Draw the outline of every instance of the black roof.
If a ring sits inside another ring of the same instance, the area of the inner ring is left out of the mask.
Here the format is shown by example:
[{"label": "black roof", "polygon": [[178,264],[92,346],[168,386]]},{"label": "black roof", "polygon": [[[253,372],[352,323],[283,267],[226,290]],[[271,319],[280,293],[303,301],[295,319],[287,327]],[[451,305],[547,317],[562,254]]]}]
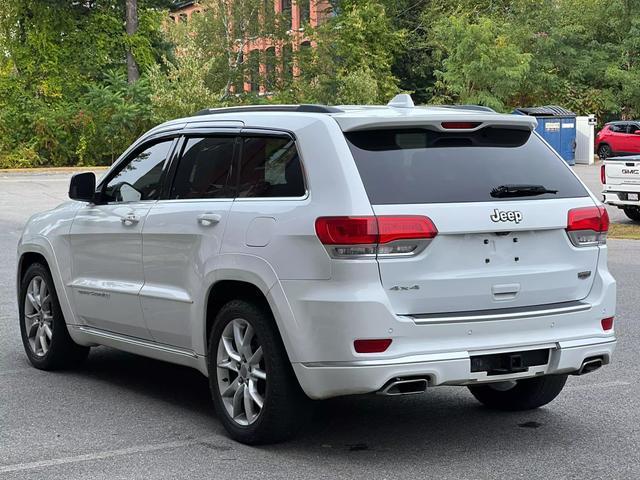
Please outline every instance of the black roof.
[{"label": "black roof", "polygon": [[574,117],[577,115],[575,113],[569,110],[559,106],[549,105],[548,106],[530,107],[524,107],[516,108],[515,111],[521,114],[533,116],[556,117],[563,117],[570,116]]}]

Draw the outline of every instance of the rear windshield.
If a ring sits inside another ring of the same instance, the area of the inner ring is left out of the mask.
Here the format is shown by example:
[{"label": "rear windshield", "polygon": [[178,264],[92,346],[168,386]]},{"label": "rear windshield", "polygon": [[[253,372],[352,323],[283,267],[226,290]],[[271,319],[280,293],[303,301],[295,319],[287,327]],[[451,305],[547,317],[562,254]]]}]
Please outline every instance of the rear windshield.
[{"label": "rear windshield", "polygon": [[[588,193],[582,185],[542,140],[527,130],[498,127],[486,127],[476,132],[466,133],[440,132],[423,128],[371,130],[344,133],[370,200],[372,204],[400,204],[505,201],[556,198],[586,197]],[[491,195],[492,190],[502,185],[540,185],[556,192],[530,196],[497,198]]]}]

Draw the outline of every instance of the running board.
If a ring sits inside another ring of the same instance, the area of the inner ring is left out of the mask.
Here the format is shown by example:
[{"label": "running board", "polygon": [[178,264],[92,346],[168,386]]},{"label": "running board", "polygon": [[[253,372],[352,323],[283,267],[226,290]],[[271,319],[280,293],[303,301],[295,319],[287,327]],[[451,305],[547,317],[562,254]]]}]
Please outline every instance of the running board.
[{"label": "running board", "polygon": [[128,345],[134,347],[151,350],[166,354],[183,356],[195,359],[199,357],[194,351],[180,348],[132,337],[111,332],[91,327],[79,325],[68,325],[72,328],[82,333],[95,338],[96,343],[119,348],[119,344]]}]

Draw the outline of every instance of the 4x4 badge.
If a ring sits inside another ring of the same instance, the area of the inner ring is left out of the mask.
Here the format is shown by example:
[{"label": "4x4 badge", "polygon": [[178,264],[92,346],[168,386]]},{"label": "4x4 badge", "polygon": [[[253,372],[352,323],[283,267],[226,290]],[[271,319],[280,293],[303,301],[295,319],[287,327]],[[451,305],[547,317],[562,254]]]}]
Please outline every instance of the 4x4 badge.
[{"label": "4x4 badge", "polygon": [[421,288],[417,285],[412,285],[414,286],[394,286],[389,289],[389,290],[394,291],[405,291],[414,290],[418,290]]},{"label": "4x4 badge", "polygon": [[494,209],[493,215],[490,215],[490,219],[494,222],[508,222],[506,221],[512,222],[519,223],[523,218],[521,211],[499,211],[498,209]]}]

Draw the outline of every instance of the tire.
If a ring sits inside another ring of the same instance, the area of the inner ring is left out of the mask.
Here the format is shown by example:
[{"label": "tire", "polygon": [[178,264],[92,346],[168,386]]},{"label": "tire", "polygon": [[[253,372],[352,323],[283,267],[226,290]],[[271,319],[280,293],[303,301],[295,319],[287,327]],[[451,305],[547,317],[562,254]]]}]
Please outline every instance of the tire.
[{"label": "tire", "polygon": [[26,354],[31,364],[36,368],[43,370],[53,370],[77,366],[85,360],[89,352],[89,347],[80,346],[73,342],[68,332],[64,317],[58,299],[52,277],[47,267],[39,263],[34,263],[27,268],[20,285],[19,306],[20,325],[21,335]]},{"label": "tire", "polygon": [[611,147],[607,144],[601,144],[598,148],[598,154],[599,158],[603,160],[610,157],[612,154]]},{"label": "tire", "polygon": [[504,390],[496,388],[490,384],[469,386],[468,388],[476,399],[487,407],[498,410],[509,411],[519,411],[535,409],[547,404],[556,398],[562,390],[567,380],[568,375],[548,375],[529,379],[518,380],[512,388]]},{"label": "tire", "polygon": [[[298,384],[271,314],[267,309],[246,300],[233,300],[223,306],[216,316],[208,342],[208,361],[209,383],[215,409],[218,417],[231,437],[239,442],[251,445],[277,443],[291,438],[303,424],[306,417],[307,398]],[[255,355],[261,347],[262,355]],[[247,334],[251,337],[247,347]]]},{"label": "tire", "polygon": [[640,222],[640,209],[637,207],[624,207],[623,210],[626,216],[630,219],[636,222]]}]

